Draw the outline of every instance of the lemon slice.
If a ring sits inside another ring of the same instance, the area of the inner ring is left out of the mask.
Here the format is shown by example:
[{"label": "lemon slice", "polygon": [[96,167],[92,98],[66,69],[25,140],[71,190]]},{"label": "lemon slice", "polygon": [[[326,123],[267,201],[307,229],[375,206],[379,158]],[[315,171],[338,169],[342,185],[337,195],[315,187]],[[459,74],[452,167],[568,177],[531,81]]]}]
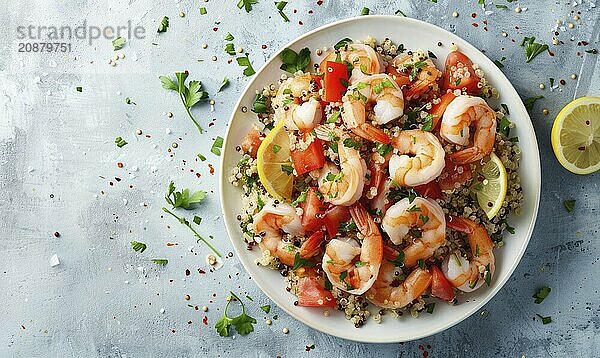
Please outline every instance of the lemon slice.
[{"label": "lemon slice", "polygon": [[507,175],[506,170],[499,158],[492,152],[489,157],[489,160],[482,166],[477,169],[477,173],[484,178],[473,182],[472,190],[475,194],[480,207],[486,214],[489,219],[492,219],[498,212],[503,205],[507,189]]},{"label": "lemon slice", "polygon": [[260,181],[270,195],[279,200],[291,200],[294,179],[292,162],[290,156],[290,147],[289,138],[284,126],[284,121],[280,120],[264,139],[258,149],[257,154],[257,169]]},{"label": "lemon slice", "polygon": [[590,174],[600,169],[600,97],[583,97],[574,100],[565,106],[559,113],[554,122],[551,135],[552,146],[557,159],[564,168],[576,174]]}]

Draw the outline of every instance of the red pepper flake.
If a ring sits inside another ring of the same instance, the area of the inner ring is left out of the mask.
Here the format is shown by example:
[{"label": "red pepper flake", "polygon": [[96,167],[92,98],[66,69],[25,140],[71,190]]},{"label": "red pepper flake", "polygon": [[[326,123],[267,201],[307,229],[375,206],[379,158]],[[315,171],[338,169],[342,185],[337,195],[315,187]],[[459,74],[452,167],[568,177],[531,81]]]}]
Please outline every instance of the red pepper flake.
[{"label": "red pepper flake", "polygon": [[205,274],[205,271],[201,269],[197,269],[198,273],[201,274]]},{"label": "red pepper flake", "polygon": [[303,25],[303,22],[301,21],[299,21],[299,25]]},{"label": "red pepper flake", "polygon": [[472,13],[471,16],[472,18],[476,18],[477,14],[476,13]]},{"label": "red pepper flake", "polygon": [[168,243],[165,245],[169,247],[177,245],[176,243]]},{"label": "red pepper flake", "polygon": [[309,10],[308,13],[309,14],[313,14],[313,10]]},{"label": "red pepper flake", "polygon": [[476,23],[472,23],[472,26],[476,27],[480,26]]},{"label": "red pepper flake", "polygon": [[200,173],[196,173],[196,177],[199,178],[201,177],[201,174]]},{"label": "red pepper flake", "polygon": [[488,31],[488,30],[487,26],[485,26],[483,27],[484,31]]},{"label": "red pepper flake", "polygon": [[118,168],[123,168],[123,163],[119,162],[117,164]]},{"label": "red pepper flake", "polygon": [[208,317],[206,316],[204,316],[202,320],[203,324],[208,325]]},{"label": "red pepper flake", "polygon": [[59,236],[60,238],[60,234],[57,230],[55,233],[54,231],[54,236],[58,238]]},{"label": "red pepper flake", "polygon": [[483,22],[486,26],[488,24],[487,20],[484,20]]},{"label": "red pepper flake", "polygon": [[266,49],[267,47],[266,43],[265,45],[264,43],[261,47],[262,49]]},{"label": "red pepper flake", "polygon": [[23,325],[21,325],[21,328],[24,330],[27,328]]},{"label": "red pepper flake", "polygon": [[211,122],[207,125],[210,127],[215,125],[215,123],[213,122]]},{"label": "red pepper flake", "polygon": [[215,170],[213,166],[211,165],[213,164],[208,164],[208,166],[210,170],[210,174],[213,175],[214,175]]},{"label": "red pepper flake", "polygon": [[192,324],[192,321],[190,320],[189,319],[188,324]]},{"label": "red pepper flake", "polygon": [[213,31],[217,32],[215,31],[218,31],[218,27],[214,27],[213,30]]},{"label": "red pepper flake", "polygon": [[418,348],[420,350],[424,350],[424,346],[423,345],[419,345]]},{"label": "red pepper flake", "polygon": [[319,6],[321,6],[323,4],[323,0],[319,0],[315,3]]}]

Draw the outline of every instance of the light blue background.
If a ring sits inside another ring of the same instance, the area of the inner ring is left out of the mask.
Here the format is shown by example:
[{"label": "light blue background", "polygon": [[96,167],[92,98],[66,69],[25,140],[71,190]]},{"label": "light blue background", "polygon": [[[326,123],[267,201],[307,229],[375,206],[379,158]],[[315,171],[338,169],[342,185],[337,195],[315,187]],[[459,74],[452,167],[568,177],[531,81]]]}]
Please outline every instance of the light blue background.
[{"label": "light blue background", "polygon": [[[236,0],[184,1],[116,1],[1,0],[0,75],[0,297],[0,356],[118,357],[165,356],[395,356],[402,357],[423,356],[420,344],[433,356],[596,356],[600,355],[599,240],[599,175],[576,176],[562,169],[553,156],[550,143],[551,122],[562,106],[576,96],[600,95],[598,57],[583,50],[598,47],[599,11],[590,1],[493,1],[510,9],[497,9],[491,0],[486,0],[487,15],[476,0],[398,1],[393,3],[373,1],[293,1],[284,9],[292,22],[283,23],[271,1],[261,0],[249,15],[235,7]],[[270,316],[279,315],[271,327],[264,324],[264,314],[257,306],[270,303],[251,281],[234,254],[218,272],[210,272],[204,261],[207,249],[197,243],[187,230],[169,217],[162,218],[163,195],[170,179],[182,186],[210,190],[210,196],[197,212],[203,219],[200,233],[214,236],[216,246],[226,253],[232,250],[220,218],[216,175],[209,174],[208,162],[218,170],[218,158],[209,152],[215,136],[222,135],[232,107],[248,79],[223,50],[225,33],[231,32],[258,69],[274,51],[303,33],[329,22],[359,14],[364,5],[374,14],[392,14],[399,8],[408,16],[427,21],[459,34],[494,59],[506,58],[503,70],[523,97],[544,95],[531,112],[541,151],[543,180],[538,222],[526,254],[511,279],[484,310],[447,331],[422,340],[401,344],[375,345],[361,344],[330,337],[296,322],[273,305]],[[127,56],[112,68],[106,61],[114,54],[109,40],[97,40],[91,45],[74,39],[72,54],[17,54],[16,25],[79,26],[83,20],[94,26],[134,24],[146,27],[146,40],[131,40],[122,50]],[[188,68],[191,79],[200,79],[216,102],[214,113],[204,104],[193,111],[208,131],[199,137],[175,95],[162,89],[157,76]],[[213,328],[229,289],[255,298],[248,308],[258,320],[256,331],[246,337],[220,338]],[[524,36],[536,35],[540,42],[551,44],[555,21],[574,22],[574,29],[558,30],[562,45],[550,47],[555,56],[544,53],[527,65],[519,43]],[[551,286],[552,292],[540,306],[530,297],[542,283]],[[165,15],[171,18],[168,33],[154,34],[160,20]],[[149,247],[143,254],[132,252],[129,241],[144,241]],[[573,214],[565,212],[562,201],[572,198],[577,200]],[[202,323],[203,313],[187,305],[209,306],[207,326]],[[548,78],[565,79],[566,84],[551,92]],[[164,269],[148,262],[156,256],[170,259]],[[214,94],[224,76],[230,77],[231,85],[221,93]],[[130,143],[120,150],[112,141],[119,135]],[[548,326],[534,319],[536,313],[553,318]],[[50,268],[49,259],[56,253],[62,264]],[[206,155],[207,163],[194,160],[197,153]],[[512,11],[517,5],[528,9],[520,13]],[[200,6],[205,6],[209,14],[200,16]],[[305,346],[315,344],[316,349],[305,353]],[[127,96],[138,105],[124,104]],[[542,116],[542,108],[549,108],[550,115]],[[539,90],[538,83],[545,82],[546,90]],[[590,46],[579,46],[578,41],[588,41]],[[578,10],[581,21],[572,20]],[[161,114],[171,111],[173,119]],[[288,326],[290,334],[281,333]]]}]

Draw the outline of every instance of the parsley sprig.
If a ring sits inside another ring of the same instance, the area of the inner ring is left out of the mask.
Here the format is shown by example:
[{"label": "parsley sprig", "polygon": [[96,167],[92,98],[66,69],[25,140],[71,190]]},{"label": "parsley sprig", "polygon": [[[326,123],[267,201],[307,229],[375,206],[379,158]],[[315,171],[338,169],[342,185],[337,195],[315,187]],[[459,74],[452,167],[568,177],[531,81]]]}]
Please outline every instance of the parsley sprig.
[{"label": "parsley sprig", "polygon": [[197,242],[201,241],[209,247],[217,256],[222,257],[222,255],[205,239],[200,235],[198,233],[191,225],[189,221],[185,218],[179,216],[174,213],[165,207],[163,207],[162,210],[167,213],[174,217],[182,224],[188,227],[192,232],[198,239]]},{"label": "parsley sprig", "polygon": [[176,188],[172,180],[169,185],[167,195],[166,193],[165,199],[174,209],[180,207],[187,210],[194,209],[196,205],[203,201],[206,196],[206,191],[199,190],[199,191],[192,192],[187,188],[180,191],[176,191]]},{"label": "parsley sprig", "polygon": [[310,63],[310,50],[306,47],[301,50],[298,54],[293,50],[289,48],[286,48],[281,52],[280,57],[283,63],[279,68],[283,70],[293,74],[299,71],[303,71],[307,68]]},{"label": "parsley sprig", "polygon": [[202,83],[199,81],[193,80],[189,82],[189,86],[184,85],[189,74],[186,70],[185,72],[175,72],[176,79],[175,81],[166,76],[159,76],[163,88],[177,92],[181,100],[188,115],[201,134],[203,130],[197,121],[193,116],[190,109],[201,101],[206,101],[209,95],[208,92],[202,90]]},{"label": "parsley sprig", "polygon": [[[238,333],[245,336],[255,330],[253,325],[257,323],[256,319],[246,314],[245,304],[230,290],[230,295],[224,310],[223,316],[216,322],[215,327],[220,336],[227,337],[229,336],[231,326],[233,326]],[[232,318],[227,315],[228,308],[233,300],[237,300],[240,304],[242,308],[241,314]]]},{"label": "parsley sprig", "polygon": [[535,35],[530,37],[525,37],[521,43],[521,46],[525,46],[526,63],[528,63],[541,53],[549,49],[548,45],[534,42],[535,40]]}]

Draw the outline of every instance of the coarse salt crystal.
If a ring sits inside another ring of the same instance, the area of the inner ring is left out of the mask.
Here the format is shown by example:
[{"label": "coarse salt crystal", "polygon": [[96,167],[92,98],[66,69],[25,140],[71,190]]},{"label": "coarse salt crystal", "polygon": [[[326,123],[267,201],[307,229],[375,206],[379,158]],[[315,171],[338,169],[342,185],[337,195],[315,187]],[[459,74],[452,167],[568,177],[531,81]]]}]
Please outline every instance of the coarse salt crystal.
[{"label": "coarse salt crystal", "polygon": [[50,266],[53,267],[58,266],[60,263],[60,261],[57,255],[58,254],[54,254],[50,259]]}]

